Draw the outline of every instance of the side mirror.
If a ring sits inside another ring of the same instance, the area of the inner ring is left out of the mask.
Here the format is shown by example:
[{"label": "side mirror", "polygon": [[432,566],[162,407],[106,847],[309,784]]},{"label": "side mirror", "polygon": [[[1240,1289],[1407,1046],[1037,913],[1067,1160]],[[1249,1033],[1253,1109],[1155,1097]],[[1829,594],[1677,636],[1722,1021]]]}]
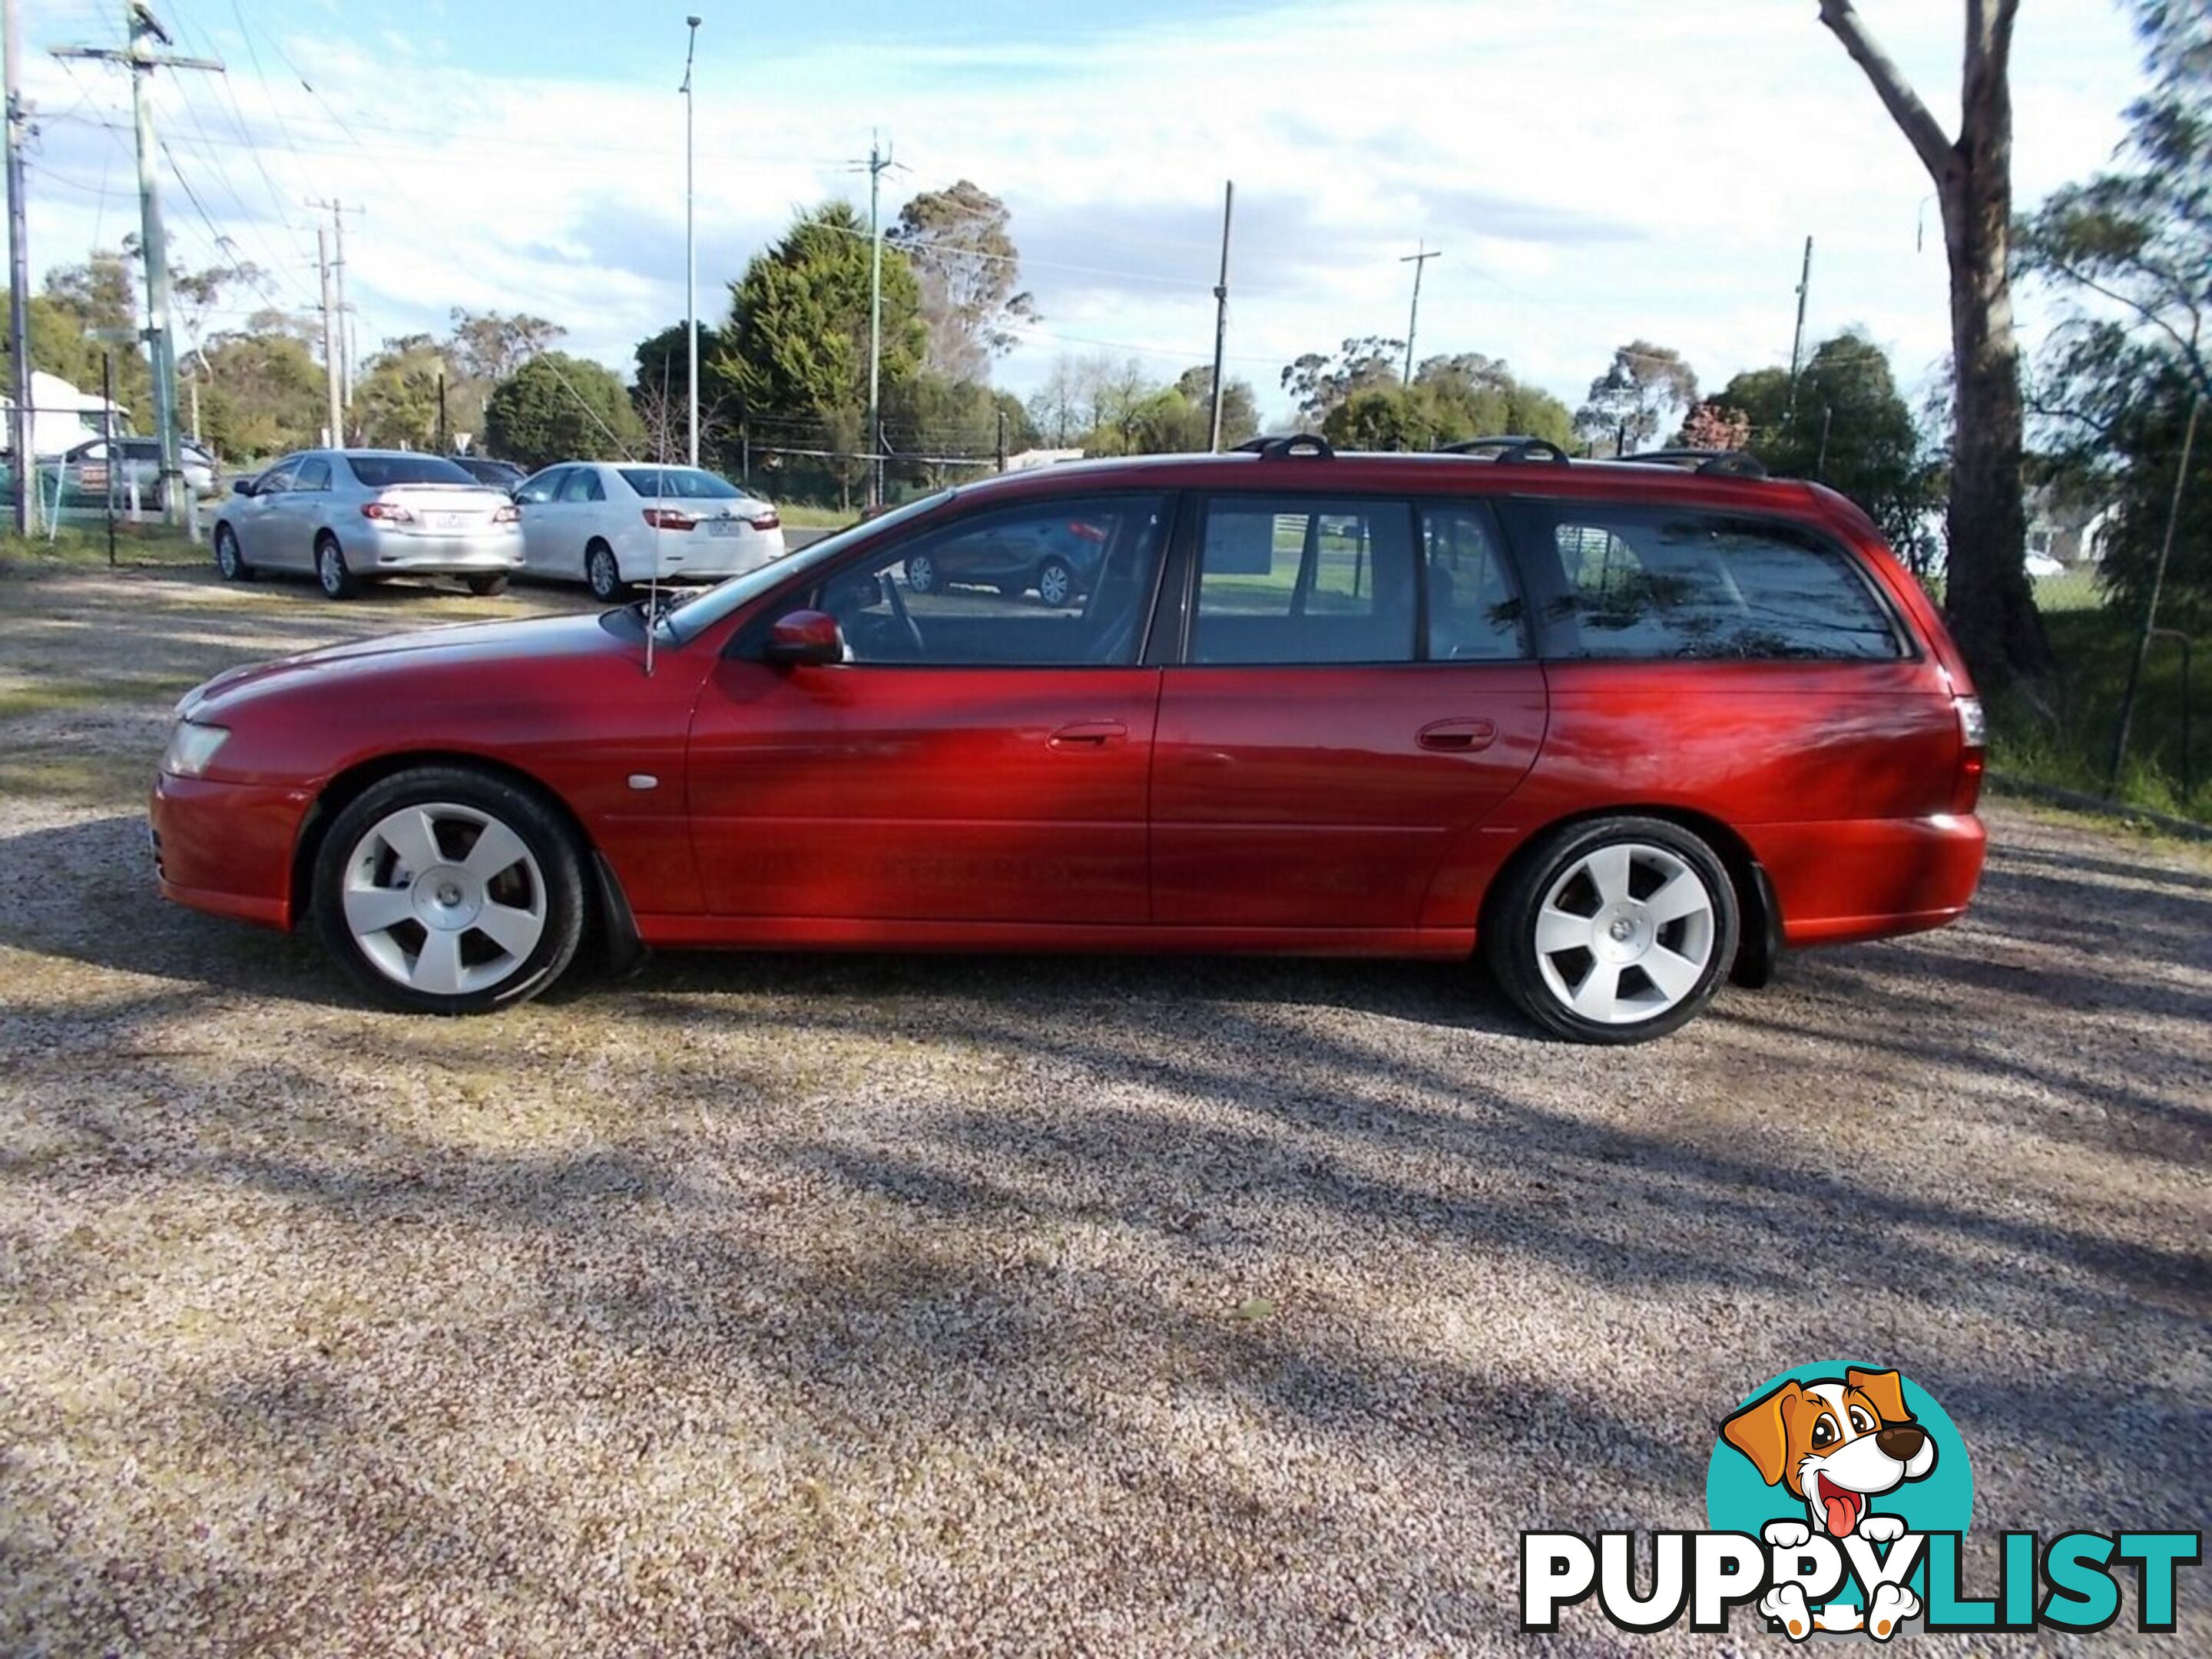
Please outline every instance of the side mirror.
[{"label": "side mirror", "polygon": [[233,480],[230,488],[232,495],[238,496],[251,496],[253,493],[253,483],[251,478],[241,477]]},{"label": "side mirror", "polygon": [[802,609],[787,614],[774,622],[763,655],[766,661],[786,665],[826,665],[842,662],[846,648],[836,618],[826,612]]}]

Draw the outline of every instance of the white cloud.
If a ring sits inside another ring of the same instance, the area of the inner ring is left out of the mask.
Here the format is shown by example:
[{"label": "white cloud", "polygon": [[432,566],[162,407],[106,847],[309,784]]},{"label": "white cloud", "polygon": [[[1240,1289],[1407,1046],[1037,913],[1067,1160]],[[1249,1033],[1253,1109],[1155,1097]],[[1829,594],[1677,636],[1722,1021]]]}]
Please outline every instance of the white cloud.
[{"label": "white cloud", "polygon": [[[1164,375],[1210,355],[1221,181],[1238,184],[1231,359],[1271,398],[1277,365],[1352,334],[1401,332],[1415,240],[1445,248],[1424,277],[1421,350],[1484,349],[1572,398],[1619,342],[1640,334],[1681,346],[1709,380],[1787,356],[1802,237],[1818,239],[1808,333],[1864,323],[1912,378],[1945,349],[1941,236],[1913,247],[1925,177],[1808,0],[1562,0],[1552,5],[1455,0],[1307,3],[1194,9],[1179,21],[997,43],[869,52],[830,28],[820,46],[761,60],[702,32],[696,108],[702,314],[723,310],[722,283],[805,203],[866,190],[849,166],[879,126],[912,170],[888,179],[887,215],[907,191],[971,177],[1007,200],[1045,321],[1000,374],[1023,388],[1060,352],[1104,340],[1141,348]],[[532,310],[566,324],[575,349],[625,368],[632,344],[683,311],[683,106],[672,87],[534,76],[462,64],[420,26],[410,58],[343,32],[287,35],[283,53],[313,68],[313,94],[293,80],[267,40],[255,42],[265,80],[230,41],[228,87],[179,76],[164,91],[164,131],[210,217],[299,304],[313,294],[311,196],[362,205],[349,228],[351,290],[368,337],[441,325],[450,306]],[[2101,164],[2117,140],[2135,69],[2123,21],[2104,0],[2025,8],[2014,70],[2021,202]],[[34,251],[43,269],[133,223],[126,132],[86,126],[87,115],[123,123],[121,77],[39,62],[30,91],[51,118],[33,179]],[[1862,9],[1942,119],[1955,118],[1958,0],[1863,0]],[[215,258],[197,210],[173,187],[169,221],[188,264]],[[240,125],[264,141],[257,160],[239,145]]]}]

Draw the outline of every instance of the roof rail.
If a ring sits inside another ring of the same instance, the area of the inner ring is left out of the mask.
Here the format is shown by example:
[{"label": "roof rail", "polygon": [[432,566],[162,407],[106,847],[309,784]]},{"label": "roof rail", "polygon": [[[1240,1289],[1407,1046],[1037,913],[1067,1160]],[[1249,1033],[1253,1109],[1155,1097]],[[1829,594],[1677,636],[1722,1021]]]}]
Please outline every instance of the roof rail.
[{"label": "roof rail", "polygon": [[1565,448],[1547,440],[1523,435],[1498,435],[1466,440],[1443,446],[1440,453],[1486,459],[1503,464],[1539,461],[1564,465],[1571,462]]},{"label": "roof rail", "polygon": [[1334,459],[1334,448],[1322,438],[1313,434],[1301,433],[1293,434],[1256,437],[1236,447],[1237,453],[1254,453],[1264,459],[1282,459],[1300,457]]},{"label": "roof rail", "polygon": [[1743,451],[1691,448],[1666,448],[1624,455],[1610,459],[1633,464],[1672,465],[1700,473],[1751,478],[1765,478],[1768,471],[1755,457]]}]

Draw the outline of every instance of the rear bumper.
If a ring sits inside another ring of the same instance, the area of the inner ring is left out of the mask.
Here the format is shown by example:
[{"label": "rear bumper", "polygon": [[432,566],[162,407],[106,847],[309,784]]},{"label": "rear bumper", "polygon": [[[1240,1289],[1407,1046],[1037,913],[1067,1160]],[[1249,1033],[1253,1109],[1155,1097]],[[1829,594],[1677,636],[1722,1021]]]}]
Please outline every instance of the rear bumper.
[{"label": "rear bumper", "polygon": [[1976,816],[1945,814],[1911,819],[1857,820],[1752,827],[1742,833],[1771,879],[1782,914],[1784,941],[1791,947],[1882,938],[1942,927],[1965,914],[1977,890],[1985,856],[1987,832]]},{"label": "rear bumper", "polygon": [[313,797],[307,791],[159,775],[149,799],[149,824],[156,878],[163,898],[187,907],[274,928],[288,929],[294,925],[291,884],[292,860],[301,823]]},{"label": "rear bumper", "polygon": [[[748,529],[732,536],[717,537],[705,531],[648,532],[659,545],[648,544],[622,557],[622,573],[626,581],[643,581],[656,576],[662,580],[720,580],[763,568],[784,556],[786,546],[782,530],[763,532]],[[650,563],[657,556],[660,568],[655,572]]]},{"label": "rear bumper", "polygon": [[371,524],[349,539],[348,550],[350,561],[357,550],[361,558],[356,568],[362,574],[404,572],[421,574],[480,574],[519,570],[523,561],[523,540],[519,526],[506,527],[495,533],[482,532],[447,534],[403,531]]}]

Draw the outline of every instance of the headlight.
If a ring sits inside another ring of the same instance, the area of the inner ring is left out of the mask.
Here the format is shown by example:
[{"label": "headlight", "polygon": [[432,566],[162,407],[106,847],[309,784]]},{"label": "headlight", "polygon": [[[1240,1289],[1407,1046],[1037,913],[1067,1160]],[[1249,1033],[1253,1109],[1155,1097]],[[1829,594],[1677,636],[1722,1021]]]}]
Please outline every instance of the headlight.
[{"label": "headlight", "polygon": [[196,777],[203,775],[230,734],[228,728],[180,720],[175,726],[161,769],[169,775],[184,777]]}]

